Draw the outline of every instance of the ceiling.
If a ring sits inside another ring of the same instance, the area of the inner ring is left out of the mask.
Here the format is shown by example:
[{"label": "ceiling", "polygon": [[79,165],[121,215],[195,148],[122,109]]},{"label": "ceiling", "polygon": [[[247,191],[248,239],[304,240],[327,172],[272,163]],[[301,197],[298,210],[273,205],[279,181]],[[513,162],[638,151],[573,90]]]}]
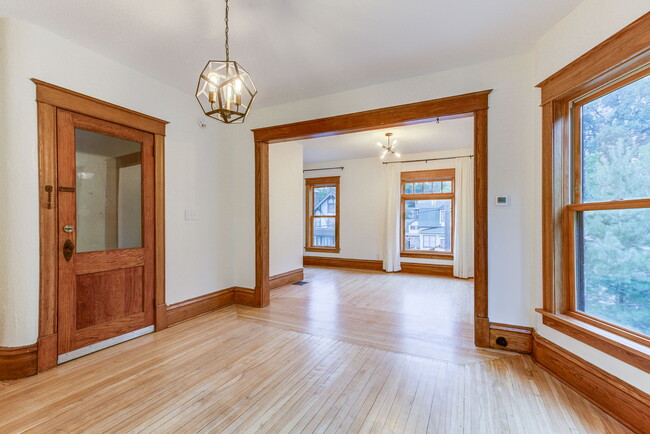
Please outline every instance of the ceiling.
[{"label": "ceiling", "polygon": [[[386,143],[386,132],[393,132],[392,138],[398,141],[396,151],[404,155],[420,153],[473,147],[473,117],[448,120],[440,120],[440,123],[430,122],[412,125],[369,131],[317,138],[299,141],[303,146],[303,160],[304,164],[331,161],[379,157],[382,151],[376,142]],[[387,161],[391,159],[388,155]]]},{"label": "ceiling", "polygon": [[[267,106],[424,74],[510,55],[525,51],[547,30],[579,4],[581,0],[546,0],[542,1],[498,0],[483,1],[469,0],[442,1],[438,0],[231,0],[230,5],[230,36],[231,56],[250,72],[259,90],[257,106]],[[224,2],[220,0],[122,0],[99,1],[78,0],[0,0],[0,16],[11,16],[26,20],[189,93],[194,92],[199,73],[208,59],[221,60],[224,56]]]}]

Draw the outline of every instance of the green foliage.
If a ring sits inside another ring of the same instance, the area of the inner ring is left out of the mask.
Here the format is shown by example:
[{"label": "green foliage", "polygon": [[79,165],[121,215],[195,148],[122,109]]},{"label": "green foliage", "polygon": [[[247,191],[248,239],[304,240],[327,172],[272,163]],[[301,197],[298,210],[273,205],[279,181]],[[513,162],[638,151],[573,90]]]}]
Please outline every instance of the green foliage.
[{"label": "green foliage", "polygon": [[[584,212],[582,216],[583,242],[581,267],[582,289],[578,294],[578,310],[650,335],[650,209],[632,209]],[[581,112],[582,124],[583,169],[582,189],[584,202],[594,202],[642,198],[650,198],[650,75],[584,105]]]}]

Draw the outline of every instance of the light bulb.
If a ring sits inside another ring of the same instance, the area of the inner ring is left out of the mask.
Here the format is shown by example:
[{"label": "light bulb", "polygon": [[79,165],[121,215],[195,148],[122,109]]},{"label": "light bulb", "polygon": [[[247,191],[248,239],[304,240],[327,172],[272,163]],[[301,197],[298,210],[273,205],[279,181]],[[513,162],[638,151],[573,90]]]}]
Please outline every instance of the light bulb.
[{"label": "light bulb", "polygon": [[382,147],[383,147],[383,144],[379,142],[377,142],[377,146]]},{"label": "light bulb", "polygon": [[236,79],[234,82],[234,103],[238,105],[241,105],[241,97],[243,85],[242,81],[240,79]]},{"label": "light bulb", "polygon": [[216,72],[212,72],[208,74],[208,81],[207,79],[208,87],[208,98],[209,102],[213,104],[217,102],[217,95],[216,91],[219,84],[219,76]]},{"label": "light bulb", "polygon": [[228,83],[224,88],[226,104],[226,109],[229,110],[231,109],[231,104],[233,101],[233,87],[232,83]]},{"label": "light bulb", "polygon": [[394,153],[397,158],[401,157],[401,154],[396,152],[397,153]]},{"label": "light bulb", "polygon": [[380,158],[383,159],[384,159],[384,158],[386,155],[388,151],[386,150],[384,150]]}]

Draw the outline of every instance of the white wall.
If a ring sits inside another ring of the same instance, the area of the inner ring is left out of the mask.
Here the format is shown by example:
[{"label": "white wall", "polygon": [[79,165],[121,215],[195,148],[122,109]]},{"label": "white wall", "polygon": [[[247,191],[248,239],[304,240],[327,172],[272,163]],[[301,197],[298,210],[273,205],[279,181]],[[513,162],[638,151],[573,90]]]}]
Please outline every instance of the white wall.
[{"label": "white wall", "polygon": [[[205,130],[198,128],[199,108],[193,96],[192,83],[182,92],[37,27],[14,19],[2,18],[0,22],[0,71],[2,99],[0,106],[0,289],[0,346],[20,346],[36,342],[38,328],[39,262],[37,120],[34,85],[29,79],[33,77],[169,121],[166,140],[166,245],[167,303],[173,303],[234,285],[232,248],[234,239],[232,200],[232,149],[224,133],[228,129],[211,120]],[[199,221],[184,221],[184,208],[195,208],[199,214]]]},{"label": "white wall", "polygon": [[[379,158],[370,158],[334,161],[305,164],[305,169],[333,167],[343,166],[344,170],[334,170],[306,172],[303,177],[308,178],[330,176],[340,176],[340,253],[304,252],[305,256],[317,256],[372,260],[383,260],[385,236],[386,196],[386,167]],[[445,151],[440,151],[417,154],[403,154],[401,160],[448,157],[473,154],[473,148],[469,142],[470,147]],[[454,168],[454,159],[428,162],[408,163],[402,165],[402,171],[428,170],[450,168]],[[416,258],[402,258],[402,262],[414,262],[452,265],[454,261]]]},{"label": "white wall", "polygon": [[[534,48],[534,58],[533,85],[542,81],[614,34],[649,11],[648,0],[627,0],[623,2],[613,2],[605,0],[585,0],[569,14],[539,39]],[[650,394],[650,375],[594,348],[543,325],[539,314],[535,314],[533,325],[539,334],[565,348],[582,358],[605,370],[644,391]],[[532,192],[536,204],[541,204],[541,109],[537,107],[540,101],[539,92],[535,90],[535,101],[536,108],[534,122],[535,155],[532,176],[535,181]],[[534,240],[535,249],[530,252],[534,264],[531,285],[533,297],[531,309],[542,306],[541,239],[541,231],[536,230]],[[533,216],[535,228],[541,227],[541,208],[538,206]]]},{"label": "white wall", "polygon": [[[389,106],[489,89],[494,89],[489,99],[489,236],[492,241],[489,246],[490,319],[497,322],[525,325],[530,325],[532,320],[530,296],[530,273],[537,264],[530,260],[529,252],[533,250],[532,235],[538,229],[531,223],[531,215],[538,206],[531,196],[534,181],[531,175],[534,154],[533,147],[532,126],[535,107],[532,90],[532,54],[528,53],[472,66],[340,93],[318,98],[253,111],[245,126],[235,127],[231,131],[235,145],[235,165],[238,169],[235,175],[238,201],[234,205],[237,215],[243,216],[238,222],[243,240],[236,247],[236,285],[251,287],[254,285],[254,233],[243,229],[254,225],[254,169],[253,138],[248,129]],[[497,195],[511,195],[512,206],[495,208],[492,199]]]},{"label": "white wall", "polygon": [[303,180],[302,176],[303,164],[302,144],[295,142],[277,143],[269,149],[269,188],[270,204],[269,209],[270,229],[270,265],[270,276],[302,268],[303,236]]}]

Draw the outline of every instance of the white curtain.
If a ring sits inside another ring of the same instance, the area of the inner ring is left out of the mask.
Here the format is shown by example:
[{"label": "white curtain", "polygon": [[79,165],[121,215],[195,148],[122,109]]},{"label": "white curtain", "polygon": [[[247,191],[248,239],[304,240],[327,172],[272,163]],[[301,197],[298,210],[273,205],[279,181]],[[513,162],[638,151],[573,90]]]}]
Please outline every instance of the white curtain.
[{"label": "white curtain", "polygon": [[474,277],[474,187],[473,164],[471,157],[455,158],[455,184],[456,189],[455,204],[455,220],[454,224],[455,230],[453,272],[453,276],[461,278]]},{"label": "white curtain", "polygon": [[386,199],[387,203],[386,210],[386,224],[384,250],[383,269],[388,272],[396,272],[401,270],[400,261],[400,202],[401,164],[386,164]]}]

